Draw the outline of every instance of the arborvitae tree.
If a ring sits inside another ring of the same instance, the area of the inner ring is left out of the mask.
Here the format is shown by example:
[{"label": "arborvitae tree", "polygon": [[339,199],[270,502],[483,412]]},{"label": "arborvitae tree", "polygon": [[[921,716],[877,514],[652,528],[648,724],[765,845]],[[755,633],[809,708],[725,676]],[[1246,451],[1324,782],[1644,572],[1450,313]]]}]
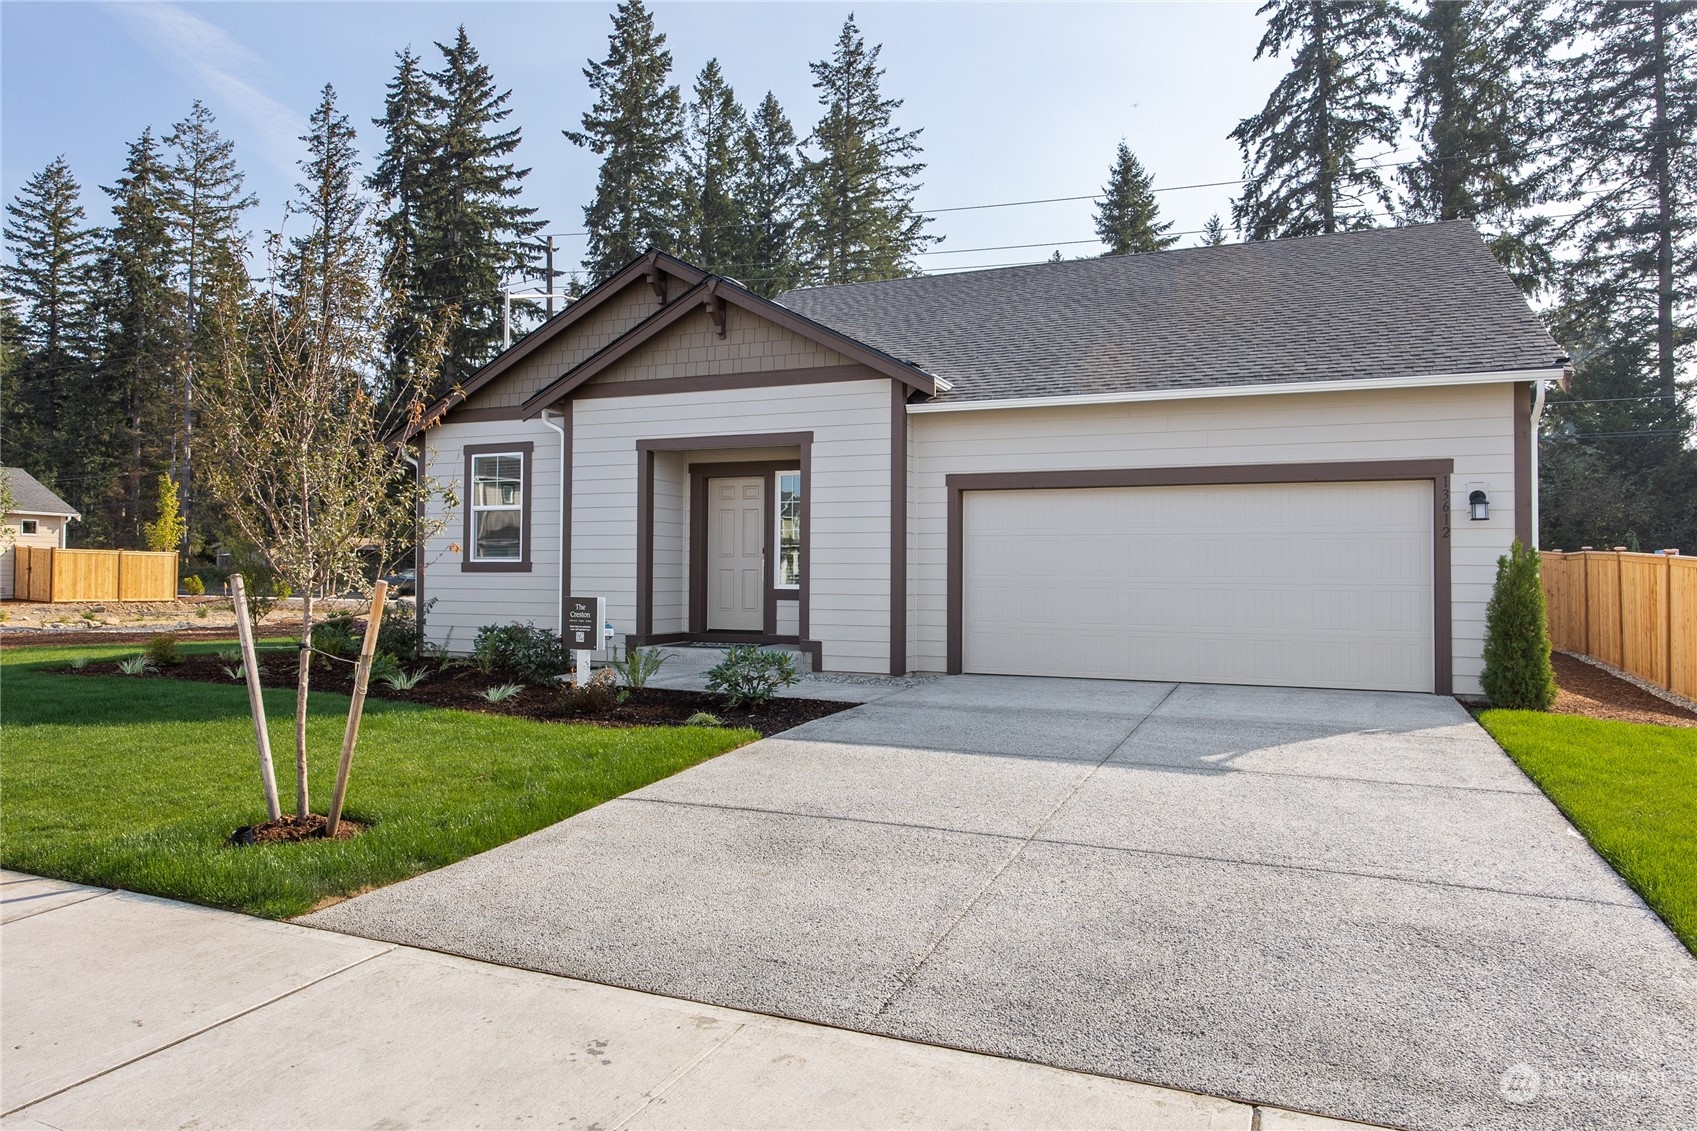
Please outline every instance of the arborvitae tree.
[{"label": "arborvitae tree", "polygon": [[93,309],[94,260],[98,250],[98,231],[87,224],[79,186],[62,156],[31,177],[6,209],[4,237],[12,258],[0,270],[9,320],[7,385],[0,420],[8,461],[22,466],[47,484],[77,477],[81,445],[99,440],[90,434],[88,396],[94,350]]},{"label": "arborvitae tree", "polygon": [[1177,242],[1179,237],[1165,234],[1173,227],[1172,222],[1158,223],[1159,209],[1152,190],[1152,178],[1122,139],[1103,196],[1096,206],[1095,226],[1099,237],[1107,247],[1106,255],[1153,252],[1166,249]]},{"label": "arborvitae tree", "polygon": [[683,115],[680,91],[668,82],[672,62],[663,34],[655,32],[652,15],[641,0],[622,0],[613,16],[608,55],[604,61],[591,61],[583,72],[596,96],[594,106],[582,116],[580,131],[562,131],[574,144],[586,147],[602,158],[594,201],[583,209],[589,247],[582,264],[593,282],[600,282],[651,246],[672,250],[678,248],[680,184],[674,161],[683,138]]},{"label": "arborvitae tree", "polygon": [[425,254],[427,187],[436,146],[435,102],[433,89],[419,57],[408,48],[398,53],[395,74],[386,87],[385,114],[372,122],[384,131],[385,146],[365,184],[379,194],[381,211],[376,228],[384,250],[381,276],[392,319],[384,331],[385,354],[391,381],[401,380],[416,367],[416,353],[438,318],[419,276]]},{"label": "arborvitae tree", "polygon": [[754,113],[742,137],[742,177],[735,194],[740,203],[741,239],[744,263],[733,274],[758,293],[770,297],[794,286],[801,276],[795,239],[805,185],[795,131],[774,95],[769,91]]},{"label": "arborvitae tree", "polygon": [[693,100],[688,108],[689,128],[683,151],[684,196],[680,231],[682,254],[710,272],[736,274],[745,261],[741,204],[737,197],[743,177],[744,135],[748,128],[747,117],[715,59],[710,59],[696,79]]},{"label": "arborvitae tree", "polygon": [[176,266],[181,258],[173,240],[171,178],[151,129],[130,145],[123,176],[104,190],[111,198],[115,223],[108,232],[99,268],[103,288],[100,300],[103,341],[97,380],[103,402],[89,407],[91,419],[105,414],[116,423],[114,438],[89,452],[94,465],[83,474],[103,478],[111,485],[101,511],[106,535],[124,545],[139,545],[144,511],[144,486],[166,463],[166,444],[176,425],[173,394],[183,344],[181,296],[176,287]]},{"label": "arborvitae tree", "polygon": [[902,101],[881,96],[880,44],[868,48],[851,14],[845,22],[830,59],[810,64],[824,112],[810,139],[820,156],[806,161],[809,196],[802,231],[811,282],[829,285],[916,275],[915,256],[939,239],[923,233],[931,219],[916,211],[911,200],[920,185],[914,179],[925,167],[919,158],[921,130],[904,131],[891,122]]},{"label": "arborvitae tree", "polygon": [[498,350],[503,334],[503,277],[528,267],[536,253],[531,239],[545,224],[533,218],[537,210],[515,204],[529,169],[520,169],[508,160],[520,144],[520,129],[496,130],[510,115],[510,91],[498,92],[489,68],[481,62],[462,25],[452,45],[438,44],[445,66],[430,76],[436,88],[436,121],[425,189],[426,236],[416,268],[420,292],[439,312],[455,306],[458,316],[448,321],[447,354],[442,360],[438,393],[456,385]]},{"label": "arborvitae tree", "polygon": [[1205,223],[1198,246],[1214,247],[1223,245],[1229,242],[1229,235],[1225,225],[1218,214],[1211,214]]},{"label": "arborvitae tree", "polygon": [[1486,609],[1486,636],[1483,652],[1482,687],[1492,706],[1508,709],[1544,711],[1554,703],[1557,690],[1550,658],[1551,650],[1547,627],[1546,604],[1539,577],[1539,555],[1516,539],[1508,555],[1498,558],[1496,581]]},{"label": "arborvitae tree", "polygon": [[1534,158],[1538,127],[1529,74],[1544,61],[1549,48],[1541,0],[1430,0],[1405,26],[1405,44],[1413,60],[1407,106],[1419,132],[1420,155],[1398,173],[1406,191],[1404,217],[1419,222],[1469,218],[1484,227],[1491,250],[1526,290],[1533,290],[1549,276],[1553,259],[1539,236],[1547,222],[1522,215],[1539,197],[1540,167]]},{"label": "arborvitae tree", "polygon": [[1328,233],[1375,225],[1375,201],[1388,210],[1392,201],[1384,179],[1362,148],[1372,144],[1388,151],[1396,145],[1399,122],[1391,104],[1396,16],[1388,0],[1267,0],[1258,11],[1269,18],[1255,58],[1289,52],[1291,66],[1259,113],[1240,122],[1229,136],[1240,144],[1246,165],[1244,190],[1233,206],[1234,224],[1250,240]]},{"label": "arborvitae tree", "polygon": [[176,124],[164,142],[176,151],[170,173],[169,217],[177,260],[178,281],[184,320],[176,396],[178,430],[171,443],[170,475],[179,492],[178,504],[185,540],[193,532],[195,479],[193,462],[196,382],[199,371],[216,368],[209,357],[218,345],[200,326],[200,311],[207,291],[228,288],[243,292],[248,284],[240,217],[257,199],[243,193],[243,177],[234,160],[233,144],[219,136],[212,113],[197,99],[187,119]]}]

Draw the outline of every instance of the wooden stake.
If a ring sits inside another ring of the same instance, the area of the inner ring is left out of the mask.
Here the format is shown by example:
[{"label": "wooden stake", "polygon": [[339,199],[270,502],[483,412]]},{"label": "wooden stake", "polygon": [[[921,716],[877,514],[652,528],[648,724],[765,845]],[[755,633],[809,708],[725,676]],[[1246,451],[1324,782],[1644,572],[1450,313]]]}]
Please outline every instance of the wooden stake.
[{"label": "wooden stake", "polygon": [[333,838],[337,831],[351,769],[351,764],[360,724],[388,585],[380,579],[376,584],[372,607],[356,671],[355,682],[325,834],[327,838]]},{"label": "wooden stake", "polygon": [[249,619],[244,580],[240,574],[233,574],[230,579],[237,622],[237,626],[258,750],[259,764],[269,820],[274,821],[280,819],[280,808],[263,702],[261,681],[251,623]]}]

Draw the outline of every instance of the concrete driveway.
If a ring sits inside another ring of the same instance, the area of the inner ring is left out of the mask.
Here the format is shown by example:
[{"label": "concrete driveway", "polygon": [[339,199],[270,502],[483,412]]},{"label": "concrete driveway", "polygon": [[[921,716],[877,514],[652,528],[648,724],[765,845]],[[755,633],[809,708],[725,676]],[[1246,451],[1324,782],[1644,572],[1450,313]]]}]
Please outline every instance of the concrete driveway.
[{"label": "concrete driveway", "polygon": [[497,850],[306,917],[312,925],[684,998],[1348,1118],[1408,1127],[1684,1126],[1697,1106],[1697,963],[1454,701],[1433,696],[958,676],[922,684],[734,752]]}]

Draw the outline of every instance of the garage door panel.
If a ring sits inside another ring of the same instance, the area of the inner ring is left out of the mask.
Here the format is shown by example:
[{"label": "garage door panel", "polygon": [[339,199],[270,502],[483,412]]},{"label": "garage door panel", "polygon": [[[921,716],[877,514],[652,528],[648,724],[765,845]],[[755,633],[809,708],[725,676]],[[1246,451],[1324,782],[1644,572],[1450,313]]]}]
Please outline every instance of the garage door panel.
[{"label": "garage door panel", "polygon": [[1429,483],[1403,482],[969,492],[964,502],[964,667],[971,672],[1418,690],[1432,690],[1431,496]]}]

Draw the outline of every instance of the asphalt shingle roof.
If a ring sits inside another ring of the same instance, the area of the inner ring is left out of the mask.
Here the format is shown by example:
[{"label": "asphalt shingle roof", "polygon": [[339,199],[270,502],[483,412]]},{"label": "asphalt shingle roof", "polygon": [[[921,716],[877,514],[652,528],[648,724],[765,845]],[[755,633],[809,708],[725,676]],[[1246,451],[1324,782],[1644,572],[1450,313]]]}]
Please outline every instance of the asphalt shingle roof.
[{"label": "asphalt shingle roof", "polygon": [[12,513],[26,515],[81,516],[78,512],[21,468],[4,467],[0,469],[10,484],[14,502]]},{"label": "asphalt shingle roof", "polygon": [[959,401],[1402,377],[1554,367],[1564,355],[1467,220],[1423,225],[790,291],[776,300],[786,307],[945,379],[955,386],[938,400]]}]

